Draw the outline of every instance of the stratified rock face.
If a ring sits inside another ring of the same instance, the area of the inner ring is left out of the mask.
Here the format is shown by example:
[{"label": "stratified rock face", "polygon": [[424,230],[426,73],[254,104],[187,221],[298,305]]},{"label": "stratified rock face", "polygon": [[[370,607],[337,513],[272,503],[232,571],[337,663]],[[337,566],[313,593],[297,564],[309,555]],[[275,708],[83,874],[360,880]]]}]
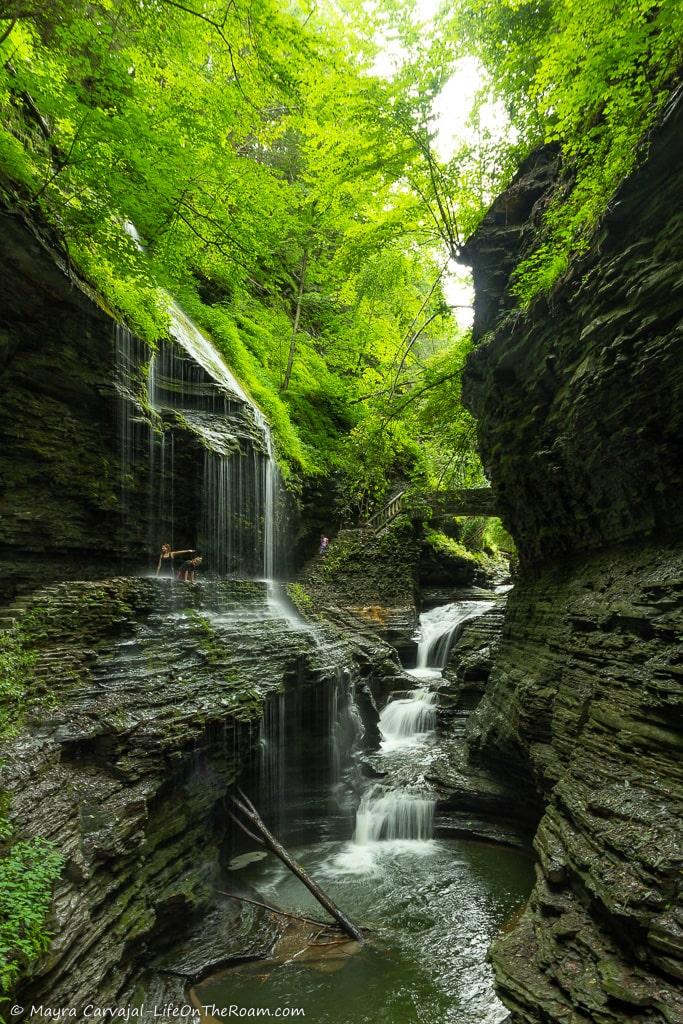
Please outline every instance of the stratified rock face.
[{"label": "stratified rock face", "polygon": [[[28,682],[31,705],[17,737],[3,743],[0,783],[17,840],[40,836],[54,843],[65,859],[49,924],[54,938],[47,956],[32,964],[18,994],[20,1001],[80,1007],[90,1002],[113,1005],[131,990],[143,967],[190,977],[230,956],[264,955],[273,934],[251,912],[217,896],[216,890],[232,889],[224,864],[233,829],[223,802],[230,784],[240,775],[262,810],[298,772],[299,746],[321,786],[329,782],[334,760],[329,718],[331,706],[339,707],[340,665],[345,661],[328,635],[323,645],[310,629],[278,615],[267,603],[264,584],[232,580],[191,586],[172,581],[137,578],[49,585],[25,604],[21,624],[37,657]],[[284,777],[259,757],[259,738],[270,723],[286,748],[286,732],[307,737],[307,746],[293,743],[277,757]],[[176,953],[170,966],[158,954],[204,919],[216,941]],[[263,721],[264,705],[273,707]]]},{"label": "stratified rock face", "polygon": [[330,611],[338,618],[340,612],[348,613],[358,621],[354,626],[347,613],[345,626],[354,632],[360,624],[397,648],[409,645],[417,627],[418,564],[420,547],[411,528],[392,531],[378,537],[372,529],[342,529],[331,543],[327,553],[310,562],[300,574],[301,581],[317,607]]},{"label": "stratified rock face", "polygon": [[[651,534],[679,530],[683,525],[683,363],[681,356],[683,295],[683,115],[680,99],[653,140],[643,166],[618,192],[588,254],[572,276],[525,314],[514,314],[503,321],[470,358],[465,385],[466,400],[478,419],[483,460],[491,476],[501,516],[514,537],[524,561],[546,559]],[[477,235],[466,248],[478,276],[497,255],[487,226],[480,244]],[[488,326],[495,306],[491,298],[479,316]]]},{"label": "stratified rock face", "polygon": [[[673,101],[640,169],[621,189],[581,266],[542,303],[501,321],[471,359],[466,387],[470,405],[479,419],[482,450],[505,522],[521,549],[522,574],[509,598],[504,634],[485,697],[469,722],[470,741],[483,759],[517,782],[523,803],[532,789],[547,805],[534,842],[539,857],[538,882],[523,918],[492,949],[499,987],[516,1024],[641,1022],[667,1024],[683,1019],[683,920],[680,898],[682,788],[681,682],[683,619],[683,462],[681,450],[683,375],[680,320],[683,309],[683,107]],[[488,296],[489,311],[506,307],[507,298]],[[489,223],[481,244],[494,252]],[[467,248],[476,265],[478,237]]]},{"label": "stratified rock face", "polygon": [[[157,345],[156,352],[107,315],[83,283],[70,275],[57,252],[31,224],[0,210],[0,275],[3,285],[0,306],[0,604],[50,579],[103,577],[125,566],[147,569],[164,541],[179,549],[202,547],[214,571],[259,574],[263,569],[264,433],[253,405],[225,384],[231,377],[210,343],[177,310],[171,337]],[[216,526],[218,506],[226,522]]]},{"label": "stratified rock face", "polygon": [[683,546],[651,547],[591,556],[564,568],[552,567],[532,581],[521,581],[511,596],[502,647],[498,656],[490,689],[470,723],[470,739],[507,778],[529,773],[548,804],[534,843],[540,859],[540,879],[521,925],[495,946],[494,955],[505,999],[523,1021],[670,1021],[681,1019],[683,1003],[676,989],[683,972],[683,920],[679,903],[683,812],[680,677],[683,664]]}]

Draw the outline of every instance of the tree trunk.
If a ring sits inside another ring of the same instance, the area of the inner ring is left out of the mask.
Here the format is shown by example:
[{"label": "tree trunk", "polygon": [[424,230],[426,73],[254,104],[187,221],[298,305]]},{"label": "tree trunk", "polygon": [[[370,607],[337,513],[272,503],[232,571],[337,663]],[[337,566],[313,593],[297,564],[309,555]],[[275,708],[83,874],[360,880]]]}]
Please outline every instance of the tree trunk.
[{"label": "tree trunk", "polygon": [[292,858],[286,850],[270,832],[251,802],[242,791],[238,790],[239,798],[233,795],[232,799],[235,806],[261,837],[265,846],[275,854],[300,880],[323,907],[337,922],[342,930],[354,940],[363,943],[365,938],[362,933],[337,907],[297,861]]},{"label": "tree trunk", "polygon": [[296,347],[296,338],[298,333],[305,282],[306,269],[307,263],[307,251],[304,250],[301,266],[296,306],[287,364],[286,370],[280,390],[284,392],[288,388],[291,376]]}]

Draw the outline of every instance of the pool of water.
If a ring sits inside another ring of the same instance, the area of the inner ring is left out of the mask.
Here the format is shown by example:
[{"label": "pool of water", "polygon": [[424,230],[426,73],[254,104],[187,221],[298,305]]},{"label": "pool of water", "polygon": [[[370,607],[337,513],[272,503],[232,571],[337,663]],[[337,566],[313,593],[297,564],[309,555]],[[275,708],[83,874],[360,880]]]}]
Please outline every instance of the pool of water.
[{"label": "pool of water", "polygon": [[[292,851],[342,909],[356,922],[371,929],[365,947],[331,948],[331,956],[306,960],[293,953],[278,959],[241,966],[203,983],[196,991],[202,1003],[224,1008],[234,1005],[249,1008],[303,1007],[305,1020],[323,1024],[498,1024],[507,1014],[494,994],[492,971],[486,959],[487,948],[504,923],[525,902],[533,883],[532,860],[522,851],[465,840],[398,840],[361,844],[326,842]],[[325,917],[320,908],[296,878],[271,857],[248,865],[235,876],[284,909]]]}]

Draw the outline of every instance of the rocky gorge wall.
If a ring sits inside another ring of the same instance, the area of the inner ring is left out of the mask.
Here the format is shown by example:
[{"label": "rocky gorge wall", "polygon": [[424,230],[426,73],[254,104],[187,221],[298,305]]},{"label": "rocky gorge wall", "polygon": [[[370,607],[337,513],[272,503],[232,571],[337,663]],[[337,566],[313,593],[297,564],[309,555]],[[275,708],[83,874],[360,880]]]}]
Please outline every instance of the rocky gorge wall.
[{"label": "rocky gorge wall", "polygon": [[0,604],[53,578],[101,578],[125,569],[148,570],[163,541],[181,549],[218,547],[215,509],[229,473],[234,473],[241,506],[226,505],[234,553],[209,551],[215,571],[233,570],[254,551],[261,562],[263,466],[267,454],[255,411],[244,395],[231,390],[231,378],[216,352],[178,312],[167,339],[159,341],[155,351],[116,322],[84,282],[76,277],[65,255],[46,231],[3,209],[0,213],[0,272],[3,283],[0,352]]},{"label": "rocky gorge wall", "polygon": [[505,286],[511,268],[524,253],[552,189],[557,155],[546,150],[527,163],[466,248],[478,289],[475,328],[480,342],[466,370],[465,399],[478,419],[483,460],[491,476],[501,516],[518,544],[523,569],[508,602],[504,631],[485,697],[469,723],[470,743],[479,759],[515,780],[521,805],[541,797],[546,808],[536,835],[537,883],[525,914],[492,950],[498,985],[516,1023],[670,1024],[683,1018],[683,917],[680,895],[682,789],[681,680],[683,618],[683,459],[681,425],[683,405],[683,211],[683,103],[680,93],[672,97],[657,129],[646,142],[638,169],[620,188],[585,254],[547,296],[525,311],[512,312]]},{"label": "rocky gorge wall", "polygon": [[[17,1002],[81,1008],[87,1004],[122,1005],[138,994],[158,993],[157,1003],[176,996],[184,1003],[183,986],[230,958],[266,954],[276,934],[272,916],[221,896],[221,892],[238,891],[227,867],[241,840],[225,805],[227,792],[238,776],[267,817],[285,784],[289,811],[296,805],[296,779],[316,775],[325,813],[335,758],[329,709],[343,709],[354,665],[347,650],[331,632],[296,624],[269,608],[265,584],[242,581],[208,582],[192,587],[169,580],[115,578],[106,581],[52,584],[21,600],[13,630],[31,652],[23,706],[17,709],[14,735],[3,737],[0,773],[1,805],[17,842],[41,837],[63,856],[47,927],[53,937],[46,955],[24,966],[24,977],[14,993]],[[267,746],[278,741],[276,766],[270,764]],[[278,833],[286,836],[298,827],[290,820]]]}]

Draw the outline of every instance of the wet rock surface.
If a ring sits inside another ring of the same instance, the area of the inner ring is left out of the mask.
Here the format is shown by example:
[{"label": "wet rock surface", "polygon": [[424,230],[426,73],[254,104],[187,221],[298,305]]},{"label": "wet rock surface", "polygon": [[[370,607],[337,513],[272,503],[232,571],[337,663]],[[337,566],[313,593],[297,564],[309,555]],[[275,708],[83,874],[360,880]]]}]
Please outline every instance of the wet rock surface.
[{"label": "wet rock surface", "polygon": [[[233,831],[222,804],[228,787],[254,764],[264,704],[278,694],[292,694],[309,715],[308,732],[318,740],[324,776],[326,748],[314,710],[328,707],[342,655],[332,635],[321,638],[268,607],[265,583],[221,581],[194,586],[156,579],[114,579],[95,583],[62,583],[39,590],[21,615],[35,654],[26,721],[16,737],[3,744],[0,779],[17,839],[38,835],[55,843],[64,856],[64,867],[56,889],[50,926],[54,936],[49,953],[31,966],[17,996],[26,1002],[81,1006],[94,1001],[114,1005],[132,995],[142,968],[157,960],[161,974],[172,969],[159,952],[182,938],[184,947],[173,952],[175,973],[198,976],[210,947],[210,966],[246,950],[266,949],[272,929],[252,909],[229,907],[215,892],[232,888],[224,863]],[[211,944],[199,922],[216,916],[217,928]],[[204,944],[188,944],[193,935]]]},{"label": "wet rock surface", "polygon": [[[489,690],[470,722],[469,740],[485,759],[507,775],[531,773],[535,789],[543,795],[547,806],[534,841],[540,864],[540,879],[521,925],[493,949],[506,999],[524,1021],[536,1021],[544,1011],[559,1020],[570,1004],[577,1021],[672,1021],[683,1014],[680,984],[683,968],[681,937],[680,873],[683,844],[683,799],[680,668],[683,657],[683,553],[679,547],[650,548],[602,554],[519,583],[511,595],[504,636]],[[521,945],[536,951],[532,959],[518,957]]]},{"label": "wet rock surface", "polygon": [[[55,579],[99,579],[123,571],[149,571],[161,543],[175,539],[176,548],[205,547],[207,527],[202,491],[207,453],[232,454],[243,467],[263,450],[263,437],[249,405],[231,393],[176,340],[159,342],[156,353],[115,321],[85,283],[76,278],[59,246],[22,218],[0,208],[0,272],[3,282],[3,322],[0,332],[0,369],[4,399],[0,405],[0,605]],[[255,547],[252,534],[241,547],[245,553]]]},{"label": "wet rock surface", "polygon": [[[670,1024],[683,1018],[680,877],[682,843],[680,641],[683,629],[681,401],[683,394],[681,343],[683,228],[680,206],[683,110],[680,96],[674,97],[649,145],[641,167],[619,190],[585,257],[545,300],[539,299],[528,312],[495,320],[508,303],[504,293],[510,259],[496,282],[481,292],[480,331],[494,329],[469,362],[466,385],[469,404],[479,419],[482,450],[506,525],[519,545],[523,570],[509,598],[504,630],[486,694],[467,726],[470,742],[482,762],[514,785],[522,805],[540,798],[546,808],[537,833],[538,881],[526,912],[492,950],[499,989],[516,1023]],[[476,270],[486,279],[495,241],[495,222],[467,246]],[[545,201],[536,190],[532,203]]]}]

